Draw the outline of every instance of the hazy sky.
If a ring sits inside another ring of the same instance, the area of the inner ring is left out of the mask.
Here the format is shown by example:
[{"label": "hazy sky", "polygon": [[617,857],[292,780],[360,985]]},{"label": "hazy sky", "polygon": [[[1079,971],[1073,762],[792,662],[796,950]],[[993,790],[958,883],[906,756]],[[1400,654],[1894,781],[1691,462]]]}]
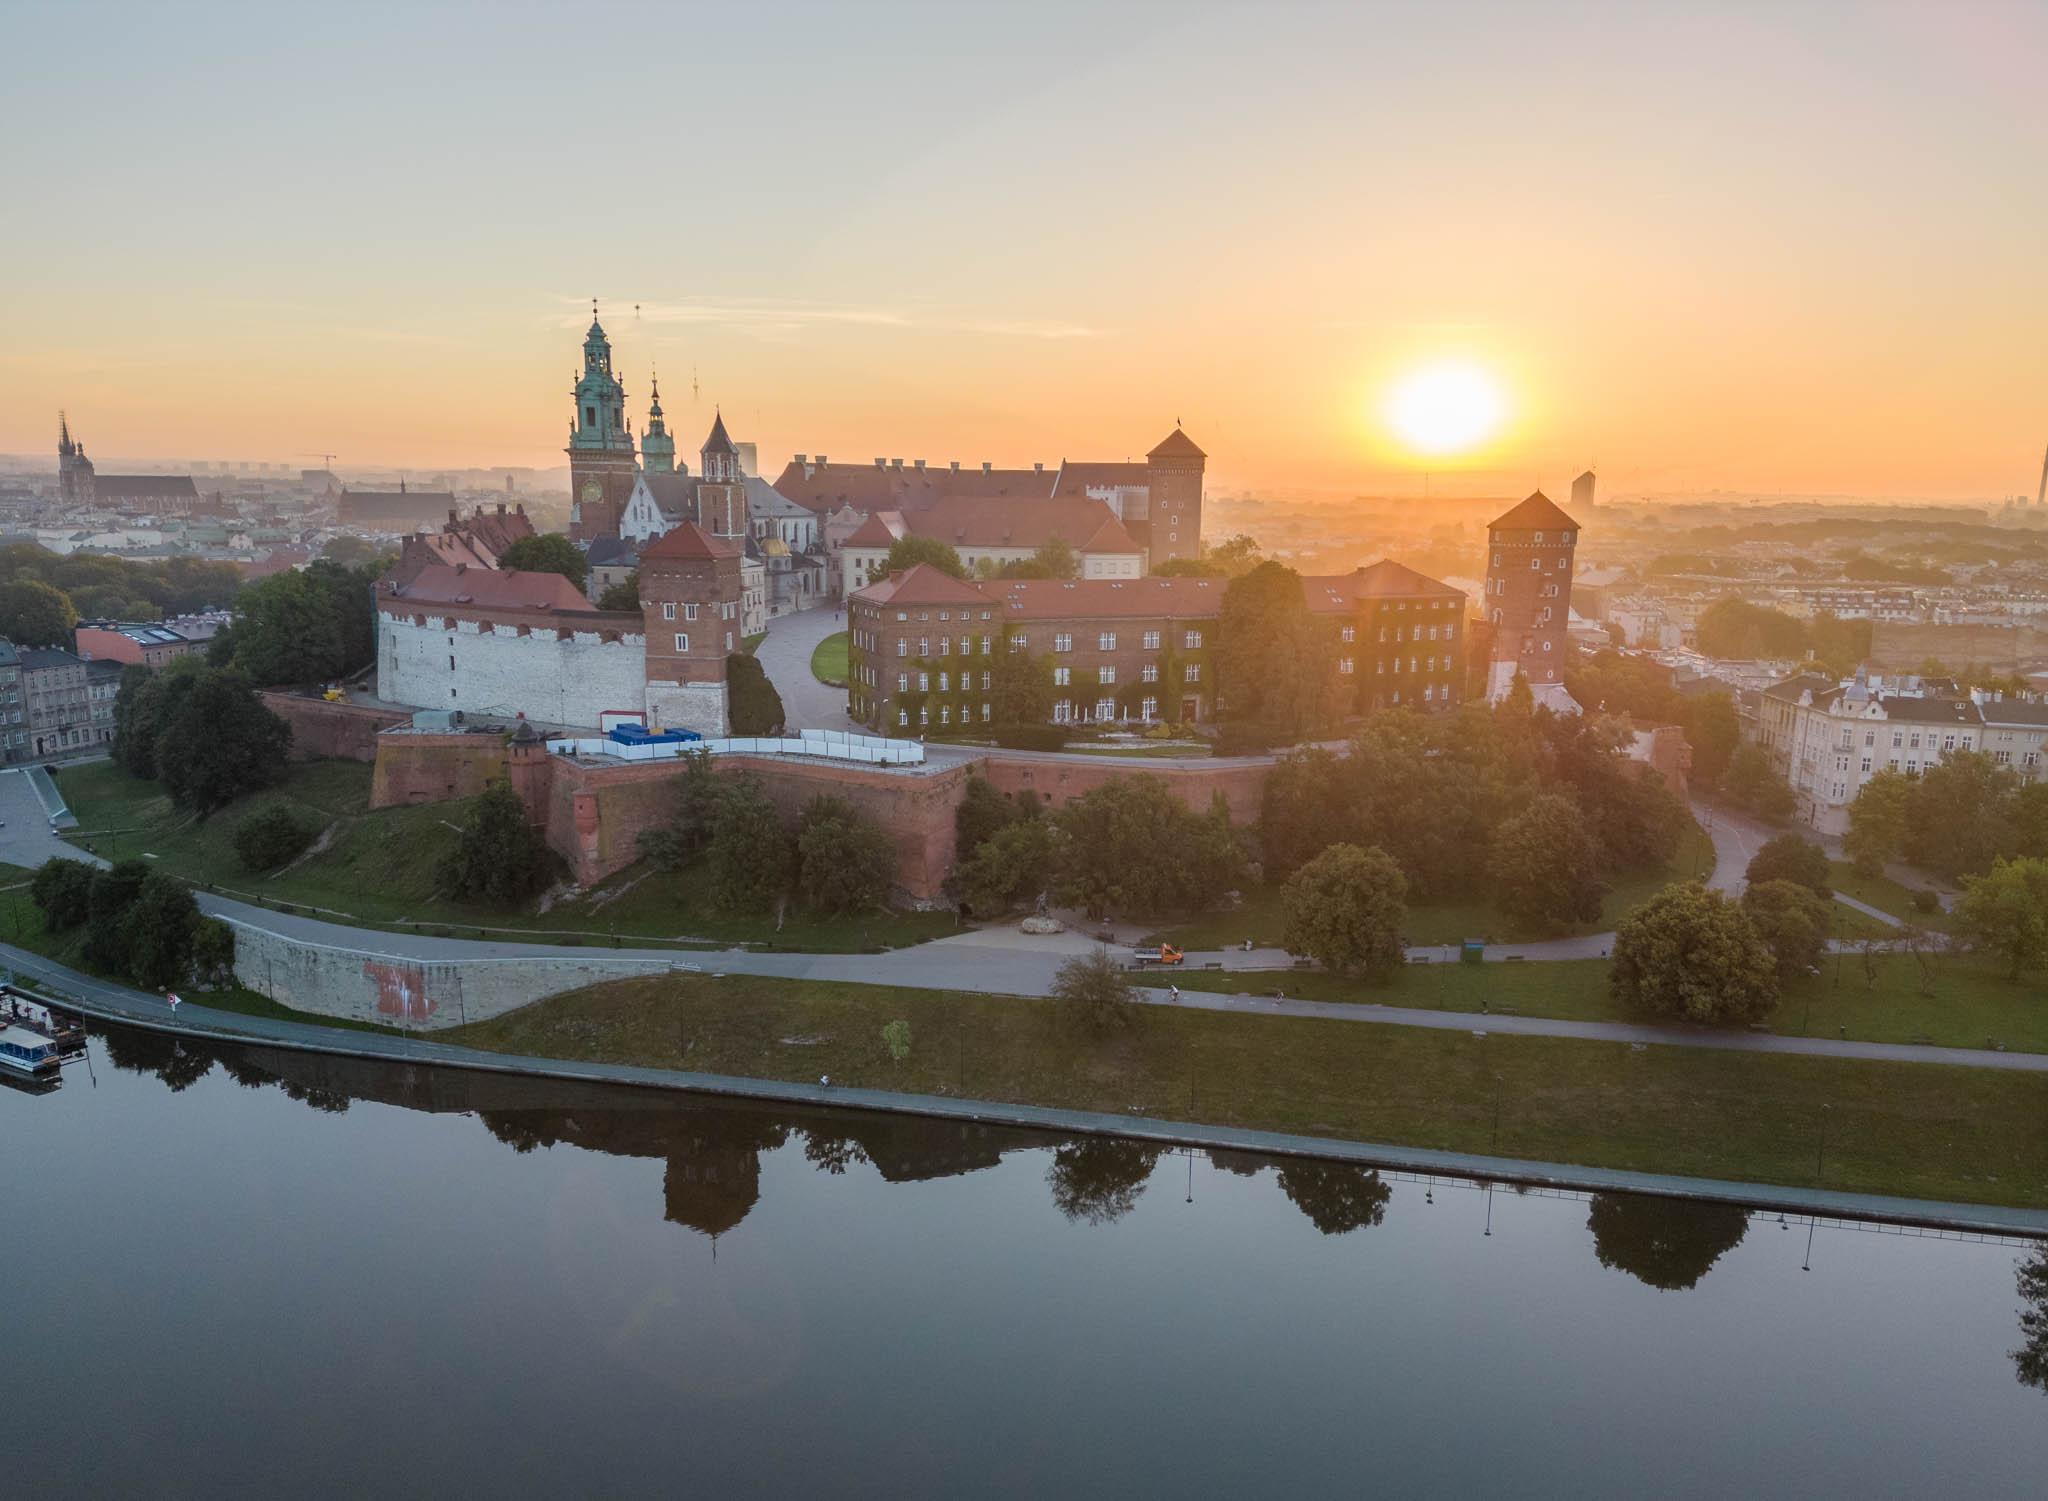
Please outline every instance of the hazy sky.
[{"label": "hazy sky", "polygon": [[1417,484],[1424,464],[1389,437],[1379,413],[1389,380],[1443,358],[1490,368],[1506,389],[1511,422],[1444,487],[1556,485],[1595,462],[1611,488],[1736,488],[1979,495],[2032,491],[2048,427],[2048,4],[1775,4],[919,5],[54,5],[1,0],[0,452],[46,451],[62,404],[96,453],[415,465],[559,463],[588,298],[601,298],[638,423],[657,360],[672,427],[692,455],[716,401],[771,471],[789,451],[1009,463],[1140,454],[1182,418],[1220,481],[1381,489]]}]

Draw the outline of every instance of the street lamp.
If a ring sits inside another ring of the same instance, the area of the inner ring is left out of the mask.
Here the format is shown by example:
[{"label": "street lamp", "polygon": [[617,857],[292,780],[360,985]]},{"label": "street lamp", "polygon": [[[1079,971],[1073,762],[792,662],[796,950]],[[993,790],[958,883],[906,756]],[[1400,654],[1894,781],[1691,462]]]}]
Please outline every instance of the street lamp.
[{"label": "street lamp", "polygon": [[1809,1222],[1809,1235],[1802,1266],[1802,1271],[1810,1272],[1811,1251],[1814,1233],[1815,1221],[1810,1217]]}]

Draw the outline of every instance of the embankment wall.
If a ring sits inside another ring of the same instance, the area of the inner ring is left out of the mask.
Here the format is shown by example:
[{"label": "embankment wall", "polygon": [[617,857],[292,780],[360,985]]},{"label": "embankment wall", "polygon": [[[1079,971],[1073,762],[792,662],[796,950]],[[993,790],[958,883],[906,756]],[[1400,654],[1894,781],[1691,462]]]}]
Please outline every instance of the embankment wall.
[{"label": "embankment wall", "polygon": [[291,756],[297,760],[336,758],[371,763],[377,759],[381,731],[408,722],[410,716],[404,712],[345,703],[331,703],[322,699],[280,692],[264,692],[261,696],[265,706],[285,720],[293,729]]}]

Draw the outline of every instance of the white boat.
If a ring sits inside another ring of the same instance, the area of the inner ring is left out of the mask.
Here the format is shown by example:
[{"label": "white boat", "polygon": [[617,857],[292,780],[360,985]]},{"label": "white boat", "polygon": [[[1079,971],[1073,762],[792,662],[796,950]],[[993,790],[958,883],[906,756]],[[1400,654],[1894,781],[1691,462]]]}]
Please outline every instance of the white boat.
[{"label": "white boat", "polygon": [[61,1045],[54,1039],[23,1025],[9,1024],[0,1028],[0,1069],[20,1078],[49,1078],[57,1075],[61,1065]]}]

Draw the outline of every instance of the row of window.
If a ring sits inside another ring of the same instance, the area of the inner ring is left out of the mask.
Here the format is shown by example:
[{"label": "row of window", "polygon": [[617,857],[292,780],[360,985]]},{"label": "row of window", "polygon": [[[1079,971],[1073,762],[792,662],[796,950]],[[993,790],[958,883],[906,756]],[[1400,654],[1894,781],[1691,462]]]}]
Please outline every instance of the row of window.
[{"label": "row of window", "polygon": [[[681,618],[685,621],[694,621],[698,618],[699,604],[692,602],[684,602],[680,606],[675,602],[664,602],[662,606],[662,618],[666,621],[675,621],[678,617],[678,608],[682,611]],[[736,618],[737,605],[727,601],[718,606],[719,618],[729,620]]]},{"label": "row of window", "polygon": [[[686,653],[691,650],[689,634],[685,633],[676,633],[674,637],[675,651],[679,653]],[[724,649],[728,652],[734,651],[734,634],[729,631],[724,634]],[[454,661],[451,657],[451,668]]]},{"label": "row of window", "polygon": [[[1111,685],[1117,681],[1117,668],[1113,665],[1103,665],[1096,669],[1096,682],[1101,685]],[[1160,667],[1156,664],[1145,664],[1140,667],[1140,682],[1155,683],[1160,681]],[[1071,686],[1073,669],[1065,667],[1055,667],[1052,672],[1055,686]],[[1201,667],[1199,663],[1188,663],[1183,665],[1183,681],[1187,683],[1197,683],[1201,681]]]},{"label": "row of window", "polygon": [[[930,637],[919,637],[917,643],[917,657],[929,657],[933,655]],[[937,639],[937,656],[944,657],[952,654],[952,638],[942,636]],[[963,635],[959,640],[958,654],[962,656],[973,655],[973,638]],[[898,658],[910,656],[908,637],[899,637],[896,644]],[[992,638],[984,636],[980,638],[980,654],[985,656],[991,653]]]}]

